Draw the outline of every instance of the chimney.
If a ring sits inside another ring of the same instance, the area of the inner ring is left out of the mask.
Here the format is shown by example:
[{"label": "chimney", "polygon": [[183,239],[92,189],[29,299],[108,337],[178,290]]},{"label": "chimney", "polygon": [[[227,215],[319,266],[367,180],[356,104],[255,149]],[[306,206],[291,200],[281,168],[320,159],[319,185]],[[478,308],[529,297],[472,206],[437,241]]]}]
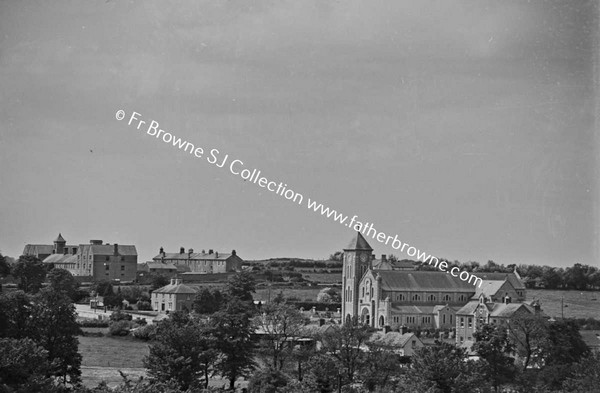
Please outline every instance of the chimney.
[{"label": "chimney", "polygon": [[184,254],[185,252],[185,251],[184,247],[180,247],[180,254]]},{"label": "chimney", "polygon": [[103,243],[103,241],[101,240],[90,240],[90,244],[93,245],[102,245]]},{"label": "chimney", "polygon": [[220,257],[219,256],[218,252],[216,252],[215,255],[216,258]]},{"label": "chimney", "polygon": [[116,242],[114,245],[114,256],[118,256],[119,255],[118,250],[118,245]]},{"label": "chimney", "polygon": [[236,256],[236,250],[234,250],[236,249],[232,250],[231,254],[233,255],[231,256]]},{"label": "chimney", "polygon": [[407,326],[403,325],[400,328],[400,332],[401,334],[405,334],[409,331],[408,330]]},{"label": "chimney", "polygon": [[211,254],[213,254],[213,250],[211,249],[209,249],[209,254],[208,252],[209,256]]},{"label": "chimney", "polygon": [[511,302],[511,297],[507,295],[506,295],[504,299],[505,304],[510,304]]},{"label": "chimney", "polygon": [[383,262],[387,261],[387,257],[386,254],[382,254],[381,257],[381,261]]},{"label": "chimney", "polygon": [[194,251],[191,247],[188,251],[188,255],[191,255]]},{"label": "chimney", "polygon": [[201,252],[202,254],[206,254],[205,250],[203,248]]}]

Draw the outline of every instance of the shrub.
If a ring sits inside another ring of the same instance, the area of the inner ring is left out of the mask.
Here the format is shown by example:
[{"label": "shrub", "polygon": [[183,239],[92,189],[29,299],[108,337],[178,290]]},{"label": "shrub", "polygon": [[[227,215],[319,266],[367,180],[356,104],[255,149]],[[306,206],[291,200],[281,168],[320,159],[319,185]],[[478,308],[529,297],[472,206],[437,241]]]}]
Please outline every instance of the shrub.
[{"label": "shrub", "polygon": [[133,323],[138,325],[139,326],[143,326],[147,325],[147,322],[145,318],[139,318],[139,317],[134,320],[133,319]]},{"label": "shrub", "polygon": [[90,327],[105,328],[109,327],[109,321],[105,320],[94,320],[91,319],[87,320],[79,320],[78,323],[80,327]]},{"label": "shrub", "polygon": [[131,321],[132,319],[132,315],[130,314],[119,311],[115,311],[117,312],[113,312],[110,316],[110,320],[113,321],[123,321],[121,320],[127,321]]},{"label": "shrub", "polygon": [[119,321],[114,321],[110,324],[109,329],[109,334],[115,336],[125,336],[129,334],[130,329],[131,325],[130,321],[124,320],[117,320]]},{"label": "shrub", "polygon": [[132,334],[135,338],[140,339],[145,341],[152,340],[155,338],[157,330],[157,325],[145,325],[133,331]]},{"label": "shrub", "polygon": [[151,303],[147,301],[143,301],[141,300],[136,303],[136,305],[138,310],[143,311],[150,311],[152,310]]}]

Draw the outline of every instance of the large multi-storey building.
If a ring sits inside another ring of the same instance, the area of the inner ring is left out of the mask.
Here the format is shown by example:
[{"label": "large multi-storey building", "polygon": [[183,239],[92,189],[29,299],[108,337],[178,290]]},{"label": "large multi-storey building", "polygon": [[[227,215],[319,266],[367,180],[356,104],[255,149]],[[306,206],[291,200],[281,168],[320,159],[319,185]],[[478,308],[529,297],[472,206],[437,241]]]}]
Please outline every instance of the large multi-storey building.
[{"label": "large multi-storey building", "polygon": [[199,253],[195,253],[193,249],[189,249],[186,253],[184,247],[181,247],[179,253],[166,253],[161,246],[158,256],[157,254],[153,259],[154,262],[159,262],[165,264],[171,264],[183,268],[188,271],[194,273],[200,273],[207,274],[232,272],[240,270],[243,260],[237,255],[234,249],[230,254],[226,253],[214,252],[212,249],[207,252],[203,250]]},{"label": "large multi-storey building", "polygon": [[137,267],[137,253],[135,245],[103,244],[101,240],[90,240],[90,244],[68,245],[60,233],[53,245],[26,245],[22,255],[33,255],[39,258],[46,264],[51,264],[56,268],[61,268],[67,270],[75,276],[86,277],[95,280],[111,280],[132,281],[136,279]]}]

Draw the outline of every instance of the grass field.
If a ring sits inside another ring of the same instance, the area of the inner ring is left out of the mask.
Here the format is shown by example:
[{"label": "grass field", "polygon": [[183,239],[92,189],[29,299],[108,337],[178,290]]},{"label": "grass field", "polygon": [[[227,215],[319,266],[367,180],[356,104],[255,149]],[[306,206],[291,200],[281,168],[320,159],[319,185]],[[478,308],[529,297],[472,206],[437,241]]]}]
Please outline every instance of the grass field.
[{"label": "grass field", "polygon": [[593,318],[600,321],[600,291],[591,292],[569,291],[547,290],[539,290],[527,289],[527,300],[530,301],[536,299],[540,301],[541,307],[544,313],[552,317],[561,317],[561,298],[564,298],[564,306],[563,310],[565,318]]}]

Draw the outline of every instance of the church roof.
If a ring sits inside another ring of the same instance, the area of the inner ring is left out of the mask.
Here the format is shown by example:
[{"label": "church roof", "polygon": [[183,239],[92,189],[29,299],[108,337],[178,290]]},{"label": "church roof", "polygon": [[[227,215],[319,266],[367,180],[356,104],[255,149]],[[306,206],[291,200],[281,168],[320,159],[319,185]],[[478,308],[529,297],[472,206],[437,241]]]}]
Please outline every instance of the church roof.
[{"label": "church roof", "polygon": [[403,314],[421,314],[430,315],[434,313],[435,306],[424,306],[406,305],[392,304],[392,309],[396,312]]},{"label": "church roof", "polygon": [[478,297],[482,294],[487,297],[491,297],[497,294],[497,293],[505,283],[505,281],[493,280],[483,280],[481,284],[477,289],[474,297]]},{"label": "church roof", "polygon": [[365,239],[360,232],[357,232],[356,236],[354,236],[349,244],[344,250],[361,250],[374,251]]},{"label": "church roof", "polygon": [[526,289],[522,281],[512,272],[508,273],[494,272],[495,273],[476,272],[477,276],[483,280],[498,281],[504,281],[506,278],[516,290],[522,290]]},{"label": "church roof", "polygon": [[64,238],[62,236],[60,232],[58,236],[55,240],[55,242],[66,242]]},{"label": "church roof", "polygon": [[388,259],[376,259],[372,261],[373,269],[378,270],[414,270],[415,266],[413,262],[406,260],[397,261],[393,261]]},{"label": "church roof", "polygon": [[438,291],[447,292],[458,292],[475,294],[476,290],[475,286],[443,272],[431,271],[413,271],[379,270],[374,270],[374,276],[381,276],[382,289],[386,291],[405,291],[409,290],[415,292],[421,291],[422,292]]},{"label": "church roof", "polygon": [[31,255],[48,254],[52,254],[53,252],[54,246],[52,245],[30,244],[27,244],[24,249],[23,254],[24,255]]}]

